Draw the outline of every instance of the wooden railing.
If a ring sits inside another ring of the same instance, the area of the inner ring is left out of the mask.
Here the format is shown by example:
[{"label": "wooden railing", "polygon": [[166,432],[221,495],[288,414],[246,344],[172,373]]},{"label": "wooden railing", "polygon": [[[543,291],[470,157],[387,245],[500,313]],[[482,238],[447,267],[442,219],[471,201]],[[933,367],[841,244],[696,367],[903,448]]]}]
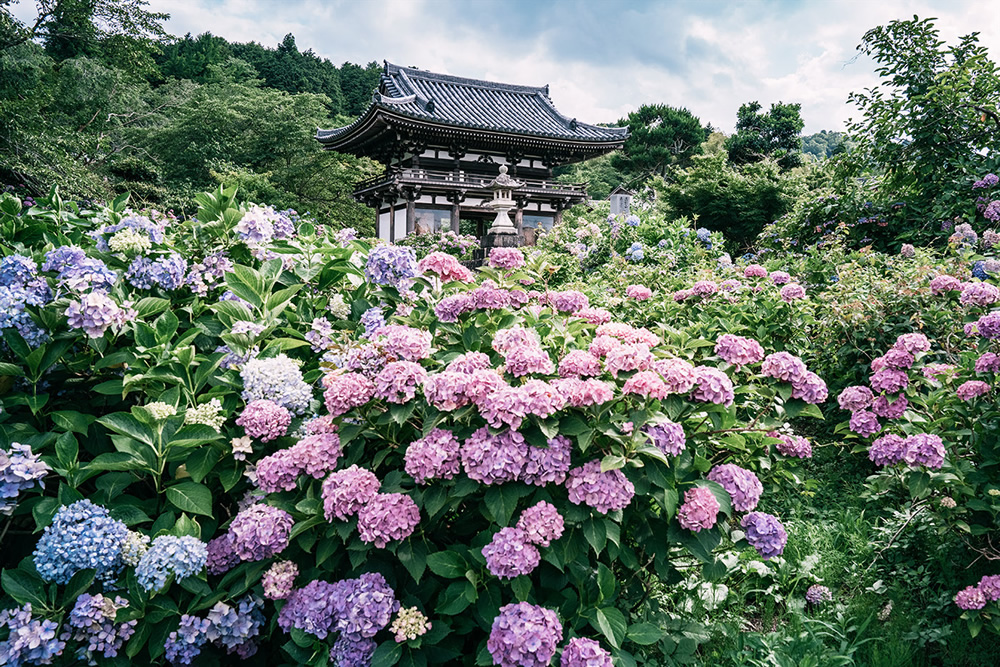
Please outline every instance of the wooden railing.
[{"label": "wooden railing", "polygon": [[[406,184],[426,184],[443,185],[468,190],[485,190],[493,178],[485,175],[467,172],[463,170],[453,171],[443,171],[409,168],[407,169],[391,169],[377,176],[366,179],[355,184],[355,192],[361,192],[385,183]],[[587,183],[561,183],[553,180],[516,178],[525,185],[514,192],[549,192],[568,193],[580,196],[586,196]]]}]

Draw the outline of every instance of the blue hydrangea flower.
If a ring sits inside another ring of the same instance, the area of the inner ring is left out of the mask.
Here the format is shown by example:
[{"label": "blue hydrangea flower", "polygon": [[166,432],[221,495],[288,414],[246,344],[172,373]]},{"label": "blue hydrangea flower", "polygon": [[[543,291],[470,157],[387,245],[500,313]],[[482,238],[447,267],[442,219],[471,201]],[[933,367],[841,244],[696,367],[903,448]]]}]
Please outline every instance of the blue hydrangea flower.
[{"label": "blue hydrangea flower", "polygon": [[206,565],[208,554],[206,545],[195,537],[183,536],[161,535],[152,542],[147,552],[140,560],[136,568],[136,576],[139,584],[147,591],[160,590],[166,585],[167,579],[172,573],[178,582],[200,572]]},{"label": "blue hydrangea flower", "polygon": [[368,280],[376,284],[396,287],[397,289],[409,287],[411,281],[419,272],[414,249],[400,246],[380,246],[375,248],[370,252],[365,269],[365,273]]},{"label": "blue hydrangea flower", "polygon": [[190,615],[185,614],[181,616],[180,624],[177,630],[170,633],[165,643],[165,656],[170,663],[177,665],[189,665],[201,652],[201,648],[208,640],[208,632],[211,625],[210,621]]},{"label": "blue hydrangea flower", "polygon": [[633,214],[628,216],[625,221],[626,225],[633,227],[638,227],[640,224],[640,220],[637,216]]},{"label": "blue hydrangea flower", "polygon": [[60,284],[75,292],[97,291],[106,292],[110,290],[118,279],[117,273],[107,267],[102,260],[87,257],[83,257],[77,261],[63,265],[57,278]]},{"label": "blue hydrangea flower", "polygon": [[248,403],[257,400],[270,400],[296,414],[303,414],[307,409],[312,398],[312,387],[303,380],[302,372],[297,361],[284,354],[268,359],[252,359],[247,361],[240,372],[244,384],[243,399]]},{"label": "blue hydrangea flower", "polygon": [[21,492],[41,483],[42,478],[52,469],[40,459],[40,454],[33,453],[29,445],[12,443],[10,451],[0,449],[0,514],[10,515],[17,504],[17,498]]},{"label": "blue hydrangea flower", "polygon": [[109,582],[115,579],[122,566],[120,557],[121,547],[128,534],[126,524],[111,518],[107,509],[85,499],[60,508],[38,542],[34,554],[35,567],[43,579],[65,585],[79,571],[85,569],[96,569],[98,579]]},{"label": "blue hydrangea flower", "polygon": [[370,338],[378,333],[385,325],[385,320],[381,309],[377,307],[373,307],[365,311],[360,319],[360,323],[364,326],[363,338]]},{"label": "blue hydrangea flower", "polygon": [[154,286],[158,286],[166,290],[175,290],[184,284],[187,267],[187,261],[178,254],[174,253],[168,256],[163,256],[154,260],[141,256],[135,258],[126,273],[126,277],[133,286],[140,289],[150,289]]},{"label": "blue hydrangea flower", "polygon": [[711,232],[706,228],[700,228],[696,230],[696,235],[699,240],[705,243],[710,243],[710,238]]},{"label": "blue hydrangea flower", "polygon": [[86,258],[86,254],[82,249],[75,246],[61,246],[47,252],[45,260],[42,266],[42,271],[52,271],[60,273],[67,267],[77,264]]},{"label": "blue hydrangea flower", "polygon": [[658,247],[662,249],[663,248],[667,246],[667,240],[665,239],[661,239],[658,243]]},{"label": "blue hydrangea flower", "polygon": [[262,610],[263,606],[263,601],[252,596],[248,596],[238,601],[236,608],[220,601],[209,611],[206,620],[210,623],[206,633],[208,639],[215,644],[226,649],[229,654],[238,651],[259,634],[265,620]]},{"label": "blue hydrangea flower", "polygon": [[981,260],[974,262],[971,273],[973,277],[978,278],[983,281],[987,280],[989,276],[985,269],[985,262]]},{"label": "blue hydrangea flower", "polygon": [[26,603],[23,607],[0,611],[0,627],[6,626],[9,630],[8,638],[0,643],[0,665],[9,665],[15,667],[22,665],[30,665],[51,664],[55,657],[61,655],[66,643],[57,637],[58,623],[45,619],[40,620],[33,618],[31,605]]}]

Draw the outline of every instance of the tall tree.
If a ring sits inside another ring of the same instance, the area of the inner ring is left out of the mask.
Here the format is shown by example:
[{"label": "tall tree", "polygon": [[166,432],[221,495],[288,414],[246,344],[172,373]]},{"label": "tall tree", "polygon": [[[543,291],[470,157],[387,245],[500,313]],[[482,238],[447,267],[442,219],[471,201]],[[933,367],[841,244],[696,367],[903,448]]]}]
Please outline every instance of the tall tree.
[{"label": "tall tree", "polygon": [[377,63],[371,62],[364,67],[348,62],[344,62],[340,69],[341,86],[344,96],[344,113],[350,116],[358,116],[362,114],[371,100],[373,93],[378,85],[382,69]]},{"label": "tall tree", "polygon": [[843,161],[851,176],[874,165],[884,177],[885,194],[905,199],[913,215],[940,219],[975,211],[961,210],[970,204],[967,188],[975,178],[1000,166],[1000,73],[975,33],[962,37],[956,46],[945,45],[931,19],[894,21],[866,32],[858,49],[876,60],[881,84],[849,97],[862,114],[847,127],[858,144],[850,159]]},{"label": "tall tree", "polygon": [[759,162],[769,158],[773,159],[785,170],[801,164],[801,140],[798,136],[805,125],[800,114],[801,104],[773,103],[769,112],[761,113],[762,107],[757,100],[741,106],[737,114],[736,132],[727,140],[726,145],[730,161],[737,165]]},{"label": "tall tree", "polygon": [[693,155],[700,153],[702,144],[708,136],[699,119],[686,109],[657,104],[653,105],[644,105],[624,119],[619,121],[618,125],[627,125],[630,133],[621,153],[614,156],[612,163],[614,167],[635,177],[658,175],[664,175],[669,167],[676,165],[682,167],[688,166]]}]

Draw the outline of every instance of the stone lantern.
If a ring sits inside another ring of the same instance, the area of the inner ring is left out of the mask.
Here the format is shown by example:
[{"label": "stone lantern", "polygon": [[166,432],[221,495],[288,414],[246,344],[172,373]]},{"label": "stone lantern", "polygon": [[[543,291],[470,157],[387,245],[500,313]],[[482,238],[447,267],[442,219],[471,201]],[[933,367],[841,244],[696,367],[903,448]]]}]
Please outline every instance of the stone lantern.
[{"label": "stone lantern", "polygon": [[499,168],[500,174],[485,187],[493,192],[493,199],[486,205],[496,211],[496,216],[488,232],[490,234],[517,235],[517,230],[509,215],[509,211],[517,205],[512,196],[512,192],[524,185],[507,174],[509,168],[502,164]]}]

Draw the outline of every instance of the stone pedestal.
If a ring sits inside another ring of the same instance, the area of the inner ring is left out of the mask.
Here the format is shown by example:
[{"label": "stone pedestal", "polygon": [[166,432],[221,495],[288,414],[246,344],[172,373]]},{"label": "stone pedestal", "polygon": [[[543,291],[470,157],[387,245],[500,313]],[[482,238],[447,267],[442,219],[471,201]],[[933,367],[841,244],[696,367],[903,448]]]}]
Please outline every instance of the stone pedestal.
[{"label": "stone pedestal", "polygon": [[495,232],[491,231],[486,236],[483,242],[483,247],[487,256],[491,248],[510,247],[518,247],[520,244],[520,238],[517,233],[501,232]]}]

